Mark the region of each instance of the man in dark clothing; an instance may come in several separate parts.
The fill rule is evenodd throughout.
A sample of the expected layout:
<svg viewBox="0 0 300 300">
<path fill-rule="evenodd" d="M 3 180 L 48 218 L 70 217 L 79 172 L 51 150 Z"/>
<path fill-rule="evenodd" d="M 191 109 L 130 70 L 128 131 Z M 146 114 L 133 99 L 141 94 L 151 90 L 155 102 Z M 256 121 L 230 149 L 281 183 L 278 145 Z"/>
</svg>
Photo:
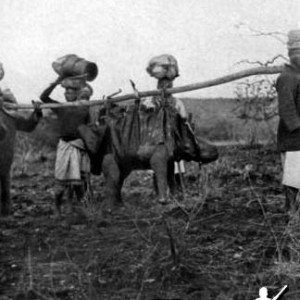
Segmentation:
<svg viewBox="0 0 300 300">
<path fill-rule="evenodd" d="M 277 139 L 278 145 L 278 149 L 281 153 L 283 168 L 283 178 L 282 182 L 285 188 L 286 203 L 285 206 L 293 215 L 298 209 L 299 205 L 296 200 L 300 185 L 300 30 L 294 30 L 289 32 L 288 37 L 288 53 L 290 60 L 290 64 L 286 65 L 285 69 L 278 78 L 276 84 L 276 89 L 278 94 L 279 108 L 279 115 L 280 119 L 278 127 Z"/>
<path fill-rule="evenodd" d="M 87 123 L 89 119 L 89 108 L 85 106 L 78 107 L 61 107 L 52 109 L 57 116 L 59 124 L 59 135 L 60 139 L 58 144 L 55 167 L 55 177 L 57 182 L 57 186 L 55 194 L 55 201 L 57 212 L 59 215 L 64 191 L 68 188 L 74 189 L 78 200 L 80 200 L 85 196 L 86 179 L 90 171 L 90 165 L 88 156 L 83 143 L 78 134 L 78 126 Z M 79 78 L 66 78 L 60 77 L 55 81 L 41 94 L 40 99 L 45 103 L 58 103 L 58 101 L 51 99 L 50 95 L 56 86 L 60 83 L 65 89 L 65 95 L 66 101 L 71 102 L 79 100 L 78 97 L 80 90 L 86 83 Z M 69 196 L 68 203 L 69 210 L 72 210 L 71 200 Z"/>
<path fill-rule="evenodd" d="M 34 102 L 34 111 L 29 115 L 25 116 L 21 113 L 15 110 L 10 110 L 5 104 L 18 104 L 13 94 L 8 89 L 2 90 L 0 88 L 0 117 L 1 123 L 4 126 L 5 134 L 0 141 L 0 215 L 7 215 L 11 213 L 10 185 L 11 183 L 11 167 L 14 157 L 14 151 L 17 131 L 21 131 L 30 132 L 34 130 L 42 116 L 42 112 L 40 108 L 40 103 Z"/>
</svg>

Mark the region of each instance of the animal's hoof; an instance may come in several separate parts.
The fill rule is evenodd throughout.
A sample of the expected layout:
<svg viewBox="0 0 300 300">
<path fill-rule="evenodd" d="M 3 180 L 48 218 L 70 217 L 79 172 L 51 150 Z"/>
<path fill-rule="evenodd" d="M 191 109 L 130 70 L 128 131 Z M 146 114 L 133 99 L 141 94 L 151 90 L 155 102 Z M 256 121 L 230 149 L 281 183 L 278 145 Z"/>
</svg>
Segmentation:
<svg viewBox="0 0 300 300">
<path fill-rule="evenodd" d="M 53 215 L 54 219 L 60 219 L 61 217 L 61 209 L 57 207 L 56 206 L 53 210 Z"/>
<path fill-rule="evenodd" d="M 159 204 L 164 205 L 166 205 L 170 204 L 170 200 L 165 198 L 160 198 L 157 200 Z"/>
</svg>

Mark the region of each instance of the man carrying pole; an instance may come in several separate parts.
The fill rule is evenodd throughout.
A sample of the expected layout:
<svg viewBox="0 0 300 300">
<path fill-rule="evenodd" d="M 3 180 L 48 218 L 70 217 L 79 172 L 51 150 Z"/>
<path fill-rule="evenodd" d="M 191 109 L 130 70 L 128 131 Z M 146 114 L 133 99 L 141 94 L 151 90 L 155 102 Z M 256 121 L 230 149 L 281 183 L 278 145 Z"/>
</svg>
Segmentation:
<svg viewBox="0 0 300 300">
<path fill-rule="evenodd" d="M 89 177 L 90 169 L 90 165 L 89 158 L 85 150 L 83 142 L 80 138 L 77 130 L 79 125 L 88 123 L 89 119 L 89 106 L 78 107 L 60 107 L 51 109 L 57 115 L 59 126 L 59 142 L 57 148 L 55 167 L 55 177 L 56 181 L 55 198 L 56 211 L 59 216 L 61 212 L 61 206 L 64 193 L 67 189 L 74 190 L 79 201 L 83 199 L 88 185 L 87 181 Z M 55 82 L 51 83 L 49 87 L 41 94 L 40 99 L 45 103 L 60 103 L 49 96 L 59 83 L 65 88 L 65 98 L 67 102 L 74 102 L 78 100 L 80 95 L 90 97 L 92 93 L 92 89 L 86 88 L 86 84 L 84 76 L 78 76 L 66 78 L 60 75 Z M 68 202 L 68 210 L 72 210 L 71 198 L 69 193 Z"/>
<path fill-rule="evenodd" d="M 158 79 L 157 86 L 158 90 L 166 91 L 168 89 L 173 87 L 173 82 L 175 78 L 179 76 L 179 72 L 177 60 L 171 55 L 165 54 L 158 56 L 154 57 L 150 60 L 146 69 L 150 76 L 154 77 Z M 174 163 L 174 175 L 176 184 L 178 189 L 184 193 L 184 186 L 183 175 L 185 171 L 184 161 L 183 160 Z M 171 105 L 175 108 L 180 116 L 184 122 L 187 122 L 187 114 L 186 109 L 183 102 L 179 99 L 171 96 L 171 94 L 166 96 Z M 160 105 L 161 97 L 154 97 L 144 101 L 143 105 L 148 106 L 154 105 L 156 106 Z"/>
</svg>

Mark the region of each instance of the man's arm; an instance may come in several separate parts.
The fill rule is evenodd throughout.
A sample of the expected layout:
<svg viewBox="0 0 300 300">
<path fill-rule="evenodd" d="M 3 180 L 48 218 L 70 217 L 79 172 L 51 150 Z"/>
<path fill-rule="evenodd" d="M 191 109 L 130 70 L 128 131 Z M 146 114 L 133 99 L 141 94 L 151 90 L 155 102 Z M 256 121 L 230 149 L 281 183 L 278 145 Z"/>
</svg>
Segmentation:
<svg viewBox="0 0 300 300">
<path fill-rule="evenodd" d="M 54 100 L 51 97 L 50 99 L 50 95 L 54 89 L 55 89 L 57 85 L 61 83 L 64 78 L 60 76 L 59 76 L 55 82 L 51 83 L 49 87 L 45 89 L 41 95 L 40 96 L 40 100 L 45 103 L 58 103 L 58 101 Z"/>
<path fill-rule="evenodd" d="M 32 102 L 34 106 L 34 110 L 30 116 L 29 117 L 25 117 L 19 114 L 14 115 L 15 123 L 16 121 L 16 126 L 17 130 L 28 132 L 30 132 L 34 130 L 37 125 L 39 121 L 42 117 L 42 111 L 40 107 L 40 103 L 32 101 Z"/>
</svg>

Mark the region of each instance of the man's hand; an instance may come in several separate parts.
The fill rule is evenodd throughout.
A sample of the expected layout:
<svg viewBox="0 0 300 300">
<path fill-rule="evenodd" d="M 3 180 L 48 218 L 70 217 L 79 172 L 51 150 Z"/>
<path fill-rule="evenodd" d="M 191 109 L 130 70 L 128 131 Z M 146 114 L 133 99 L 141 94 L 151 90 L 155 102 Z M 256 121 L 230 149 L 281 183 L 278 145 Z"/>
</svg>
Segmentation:
<svg viewBox="0 0 300 300">
<path fill-rule="evenodd" d="M 38 119 L 40 119 L 43 115 L 41 107 L 42 102 L 41 104 L 41 102 L 32 100 L 32 103 L 34 107 L 34 112 Z"/>
<path fill-rule="evenodd" d="M 55 86 L 60 84 L 66 77 L 65 75 L 59 75 L 57 79 L 51 84 L 54 85 L 55 85 Z"/>
</svg>

